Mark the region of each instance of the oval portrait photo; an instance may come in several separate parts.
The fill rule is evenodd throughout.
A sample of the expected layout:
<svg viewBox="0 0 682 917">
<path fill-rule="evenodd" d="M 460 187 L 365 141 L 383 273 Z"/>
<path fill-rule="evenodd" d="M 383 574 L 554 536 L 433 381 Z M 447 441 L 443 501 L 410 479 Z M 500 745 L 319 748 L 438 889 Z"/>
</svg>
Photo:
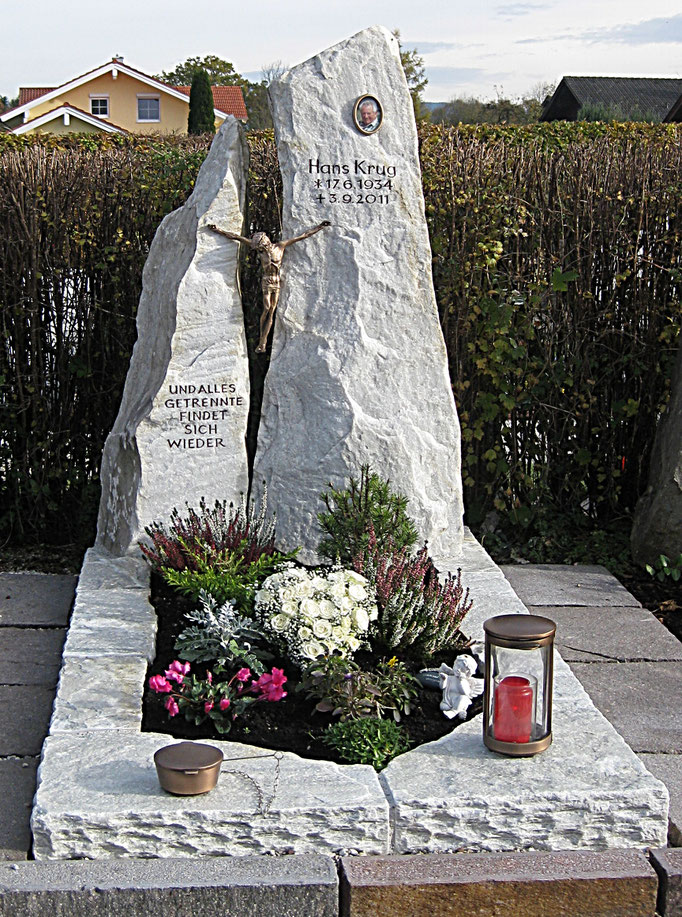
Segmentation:
<svg viewBox="0 0 682 917">
<path fill-rule="evenodd" d="M 369 134 L 376 132 L 381 126 L 383 119 L 383 111 L 380 102 L 374 96 L 368 95 L 363 95 L 356 101 L 354 109 L 354 121 L 356 126 L 362 133 Z"/>
</svg>

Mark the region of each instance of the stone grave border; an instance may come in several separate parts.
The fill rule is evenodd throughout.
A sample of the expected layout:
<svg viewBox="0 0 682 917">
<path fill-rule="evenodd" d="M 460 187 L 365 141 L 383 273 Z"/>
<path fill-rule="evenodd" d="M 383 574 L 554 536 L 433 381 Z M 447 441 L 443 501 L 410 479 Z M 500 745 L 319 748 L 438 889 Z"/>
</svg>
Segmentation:
<svg viewBox="0 0 682 917">
<path fill-rule="evenodd" d="M 137 552 L 118 558 L 96 547 L 86 553 L 78 586 L 49 733 L 43 748 L 32 820 L 35 859 L 244 855 L 256 853 L 446 853 L 464 850 L 485 851 L 640 848 L 666 845 L 668 794 L 599 712 L 558 653 L 555 665 L 554 743 L 545 753 L 529 759 L 504 758 L 486 750 L 482 742 L 478 717 L 444 737 L 398 757 L 378 776 L 371 767 L 309 760 L 284 752 L 277 793 L 272 797 L 276 764 L 264 749 L 227 741 L 218 743 L 226 757 L 217 789 L 203 797 L 170 797 L 159 788 L 152 758 L 154 751 L 173 740 L 166 735 L 141 732 L 141 702 L 148 662 L 155 654 L 156 615 L 149 601 L 149 568 Z M 476 602 L 463 627 L 468 636 L 480 639 L 484 619 L 498 613 L 528 613 L 497 566 L 467 530 L 461 555 L 455 561 Z M 246 776 L 244 758 L 251 758 Z"/>
</svg>

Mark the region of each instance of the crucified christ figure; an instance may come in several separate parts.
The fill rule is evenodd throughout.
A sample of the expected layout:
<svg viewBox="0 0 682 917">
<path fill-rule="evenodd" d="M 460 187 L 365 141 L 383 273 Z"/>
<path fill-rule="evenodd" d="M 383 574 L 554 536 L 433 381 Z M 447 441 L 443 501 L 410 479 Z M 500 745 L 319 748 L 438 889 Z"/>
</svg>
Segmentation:
<svg viewBox="0 0 682 917">
<path fill-rule="evenodd" d="M 232 240 L 248 245 L 259 254 L 263 273 L 262 279 L 263 309 L 260 321 L 260 338 L 256 350 L 257 354 L 265 352 L 267 341 L 280 295 L 281 275 L 281 267 L 284 253 L 287 247 L 312 236 L 323 228 L 331 225 L 330 221 L 324 221 L 317 226 L 295 237 L 274 244 L 264 232 L 256 232 L 251 239 L 220 229 L 214 224 L 208 224 L 208 228 Z"/>
</svg>

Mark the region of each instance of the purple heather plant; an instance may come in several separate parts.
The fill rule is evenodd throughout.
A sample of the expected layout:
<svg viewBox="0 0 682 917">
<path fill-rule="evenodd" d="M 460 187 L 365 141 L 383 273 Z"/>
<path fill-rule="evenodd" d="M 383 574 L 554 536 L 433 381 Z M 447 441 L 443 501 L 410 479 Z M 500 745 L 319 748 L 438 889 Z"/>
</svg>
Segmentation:
<svg viewBox="0 0 682 917">
<path fill-rule="evenodd" d="M 407 547 L 396 550 L 390 537 L 380 546 L 370 525 L 367 548 L 354 558 L 353 566 L 373 584 L 376 590 L 379 617 L 373 628 L 372 645 L 381 652 L 412 650 L 429 655 L 456 642 L 461 622 L 473 604 L 461 583 L 461 569 L 456 570 L 458 575 L 448 574 L 442 583 L 425 544 L 415 555 L 411 555 Z"/>
</svg>

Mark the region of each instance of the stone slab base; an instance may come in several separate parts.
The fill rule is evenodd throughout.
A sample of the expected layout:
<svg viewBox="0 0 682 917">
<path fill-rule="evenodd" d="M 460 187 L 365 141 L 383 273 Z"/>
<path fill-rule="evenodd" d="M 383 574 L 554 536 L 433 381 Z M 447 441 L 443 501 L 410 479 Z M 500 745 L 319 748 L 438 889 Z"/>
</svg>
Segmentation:
<svg viewBox="0 0 682 917">
<path fill-rule="evenodd" d="M 222 748 L 226 759 L 217 789 L 202 797 L 171 798 L 158 787 L 152 753 L 172 741 L 168 736 L 139 732 L 145 661 L 153 656 L 156 619 L 147 602 L 149 575 L 139 556 L 112 558 L 98 547 L 87 552 L 77 594 L 49 736 L 44 745 L 32 820 L 35 858 L 187 857 L 265 853 L 428 853 L 475 850 L 646 848 L 666 844 L 668 795 L 664 785 L 654 779 L 596 708 L 558 655 L 555 673 L 555 742 L 547 752 L 530 759 L 512 759 L 490 753 L 482 744 L 480 718 L 455 729 L 450 735 L 398 757 L 378 777 L 369 766 L 344 766 L 283 753 L 279 780 L 275 774 L 275 760 L 268 751 L 232 742 L 210 742 Z M 481 640 L 483 620 L 495 614 L 526 612 L 502 573 L 468 532 L 460 556 L 453 559 L 452 570 L 460 566 L 475 603 L 462 628 L 468 636 Z"/>
<path fill-rule="evenodd" d="M 614 850 L 604 853 L 570 852 L 510 854 L 434 855 L 426 856 L 343 858 L 341 875 L 341 917 L 393 917 L 397 914 L 409 914 L 413 917 L 452 916 L 482 917 L 493 914 L 497 917 L 547 917 L 552 914 L 578 917 L 654 917 L 658 884 L 656 875 L 643 853 L 632 851 Z"/>
<path fill-rule="evenodd" d="M 275 917 L 335 917 L 338 912 L 338 879 L 333 859 L 323 856 L 310 855 L 303 857 L 247 857 L 228 859 L 113 860 L 96 862 L 32 863 L 15 864 L 13 868 L 0 865 L 0 917 L 128 917 L 132 914 L 191 915 L 195 917 L 258 917 L 266 913 Z"/>
<path fill-rule="evenodd" d="M 657 913 L 665 917 L 682 917 L 682 849 L 672 849 L 666 848 L 651 851 L 651 861 L 659 876 L 659 888 Z"/>
</svg>

